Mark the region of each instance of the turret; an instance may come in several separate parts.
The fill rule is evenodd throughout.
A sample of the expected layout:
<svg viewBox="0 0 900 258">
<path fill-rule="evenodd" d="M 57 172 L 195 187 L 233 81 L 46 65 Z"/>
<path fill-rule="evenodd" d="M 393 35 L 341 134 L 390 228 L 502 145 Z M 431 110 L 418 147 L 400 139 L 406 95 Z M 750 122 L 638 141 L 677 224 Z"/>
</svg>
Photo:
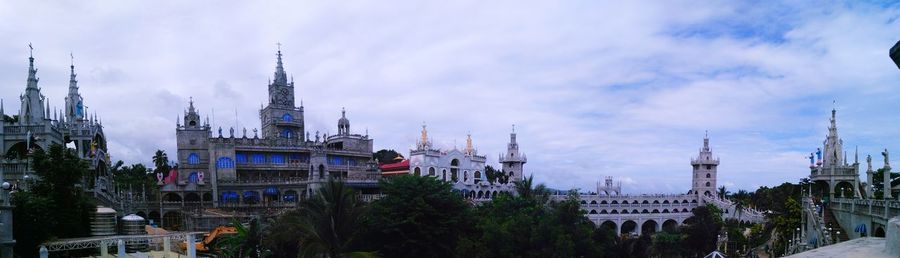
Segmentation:
<svg viewBox="0 0 900 258">
<path fill-rule="evenodd" d="M 524 177 L 524 165 L 527 161 L 527 157 L 519 152 L 519 148 L 516 137 L 515 126 L 514 124 L 510 136 L 510 141 L 508 144 L 506 154 L 502 154 L 498 159 L 502 166 L 502 170 L 509 178 L 511 183 L 519 181 Z"/>
<path fill-rule="evenodd" d="M 338 122 L 338 135 L 349 135 L 350 133 L 350 124 L 349 119 L 346 118 L 346 110 L 342 108 L 342 115 Z"/>
<path fill-rule="evenodd" d="M 697 158 L 691 160 L 693 175 L 692 185 L 690 193 L 696 196 L 705 195 L 715 196 L 717 181 L 717 167 L 719 164 L 719 159 L 713 157 L 709 144 L 709 139 L 708 134 L 705 134 L 703 142 L 703 146 L 700 150 Z"/>
<path fill-rule="evenodd" d="M 70 65 L 70 78 L 68 92 L 67 96 L 65 99 L 65 119 L 71 123 L 78 123 L 84 120 L 84 108 L 83 101 L 82 97 L 79 92 L 79 88 L 77 84 L 76 75 L 74 71 L 74 58 L 72 55 L 72 61 Z"/>
</svg>

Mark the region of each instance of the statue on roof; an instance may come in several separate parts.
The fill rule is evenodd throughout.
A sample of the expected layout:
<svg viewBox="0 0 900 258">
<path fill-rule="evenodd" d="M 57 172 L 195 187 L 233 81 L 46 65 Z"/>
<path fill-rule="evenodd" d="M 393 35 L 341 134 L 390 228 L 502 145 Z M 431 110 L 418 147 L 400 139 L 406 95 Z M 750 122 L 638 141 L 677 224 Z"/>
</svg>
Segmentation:
<svg viewBox="0 0 900 258">
<path fill-rule="evenodd" d="M 882 154 L 884 158 L 884 165 L 887 169 L 888 168 L 890 167 L 889 160 L 889 153 L 888 149 L 885 149 L 882 153 Z"/>
</svg>

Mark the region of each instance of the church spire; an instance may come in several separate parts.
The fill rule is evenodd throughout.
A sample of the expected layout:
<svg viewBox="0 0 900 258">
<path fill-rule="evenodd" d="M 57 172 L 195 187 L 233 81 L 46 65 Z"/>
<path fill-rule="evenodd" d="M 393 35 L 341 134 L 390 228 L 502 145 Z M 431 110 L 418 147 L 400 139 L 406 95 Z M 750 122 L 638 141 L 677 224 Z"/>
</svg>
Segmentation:
<svg viewBox="0 0 900 258">
<path fill-rule="evenodd" d="M 30 42 L 28 46 L 30 51 L 29 58 L 29 67 L 27 83 L 27 88 L 30 89 L 34 88 L 35 90 L 37 87 L 37 83 L 39 79 L 35 76 L 37 71 L 34 67 L 33 47 L 32 46 Z"/>
<path fill-rule="evenodd" d="M 278 48 L 276 56 L 277 57 L 277 61 L 276 70 L 274 76 L 274 84 L 285 85 L 287 84 L 287 77 L 283 67 L 281 48 L 281 43 L 277 43 Z"/>
<path fill-rule="evenodd" d="M 73 90 L 77 92 L 78 87 L 77 86 L 76 73 L 75 75 L 74 68 L 74 56 L 71 52 L 70 55 L 71 59 L 70 70 L 70 82 L 69 89 L 71 93 Z"/>
</svg>

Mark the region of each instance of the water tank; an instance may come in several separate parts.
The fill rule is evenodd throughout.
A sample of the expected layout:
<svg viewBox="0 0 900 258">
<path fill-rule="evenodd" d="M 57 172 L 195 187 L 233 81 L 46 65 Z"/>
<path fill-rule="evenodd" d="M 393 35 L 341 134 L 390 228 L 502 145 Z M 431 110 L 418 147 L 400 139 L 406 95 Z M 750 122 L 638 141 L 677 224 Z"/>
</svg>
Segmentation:
<svg viewBox="0 0 900 258">
<path fill-rule="evenodd" d="M 92 215 L 90 224 L 91 228 L 91 236 L 108 236 L 116 234 L 116 211 L 110 208 L 98 206 L 96 210 Z"/>
<path fill-rule="evenodd" d="M 139 216 L 134 214 L 130 214 L 125 216 L 121 218 L 122 230 L 122 235 L 145 235 L 147 234 L 145 229 L 146 221 L 145 219 Z M 129 252 L 144 251 L 148 250 L 148 238 L 140 241 L 126 241 L 126 251 Z"/>
</svg>

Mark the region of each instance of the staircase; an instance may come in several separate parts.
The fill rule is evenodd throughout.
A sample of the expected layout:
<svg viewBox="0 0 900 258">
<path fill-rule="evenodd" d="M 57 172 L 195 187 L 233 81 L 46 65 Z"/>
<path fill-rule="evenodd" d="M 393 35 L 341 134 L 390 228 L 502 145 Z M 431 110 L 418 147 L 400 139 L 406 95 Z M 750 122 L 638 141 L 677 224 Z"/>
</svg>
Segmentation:
<svg viewBox="0 0 900 258">
<path fill-rule="evenodd" d="M 832 231 L 838 232 L 839 230 L 839 234 L 837 234 L 837 238 L 839 242 L 848 241 L 849 237 L 846 230 L 842 227 L 840 225 L 830 209 L 824 209 L 823 214 L 826 227 L 830 227 L 836 230 Z"/>
</svg>

